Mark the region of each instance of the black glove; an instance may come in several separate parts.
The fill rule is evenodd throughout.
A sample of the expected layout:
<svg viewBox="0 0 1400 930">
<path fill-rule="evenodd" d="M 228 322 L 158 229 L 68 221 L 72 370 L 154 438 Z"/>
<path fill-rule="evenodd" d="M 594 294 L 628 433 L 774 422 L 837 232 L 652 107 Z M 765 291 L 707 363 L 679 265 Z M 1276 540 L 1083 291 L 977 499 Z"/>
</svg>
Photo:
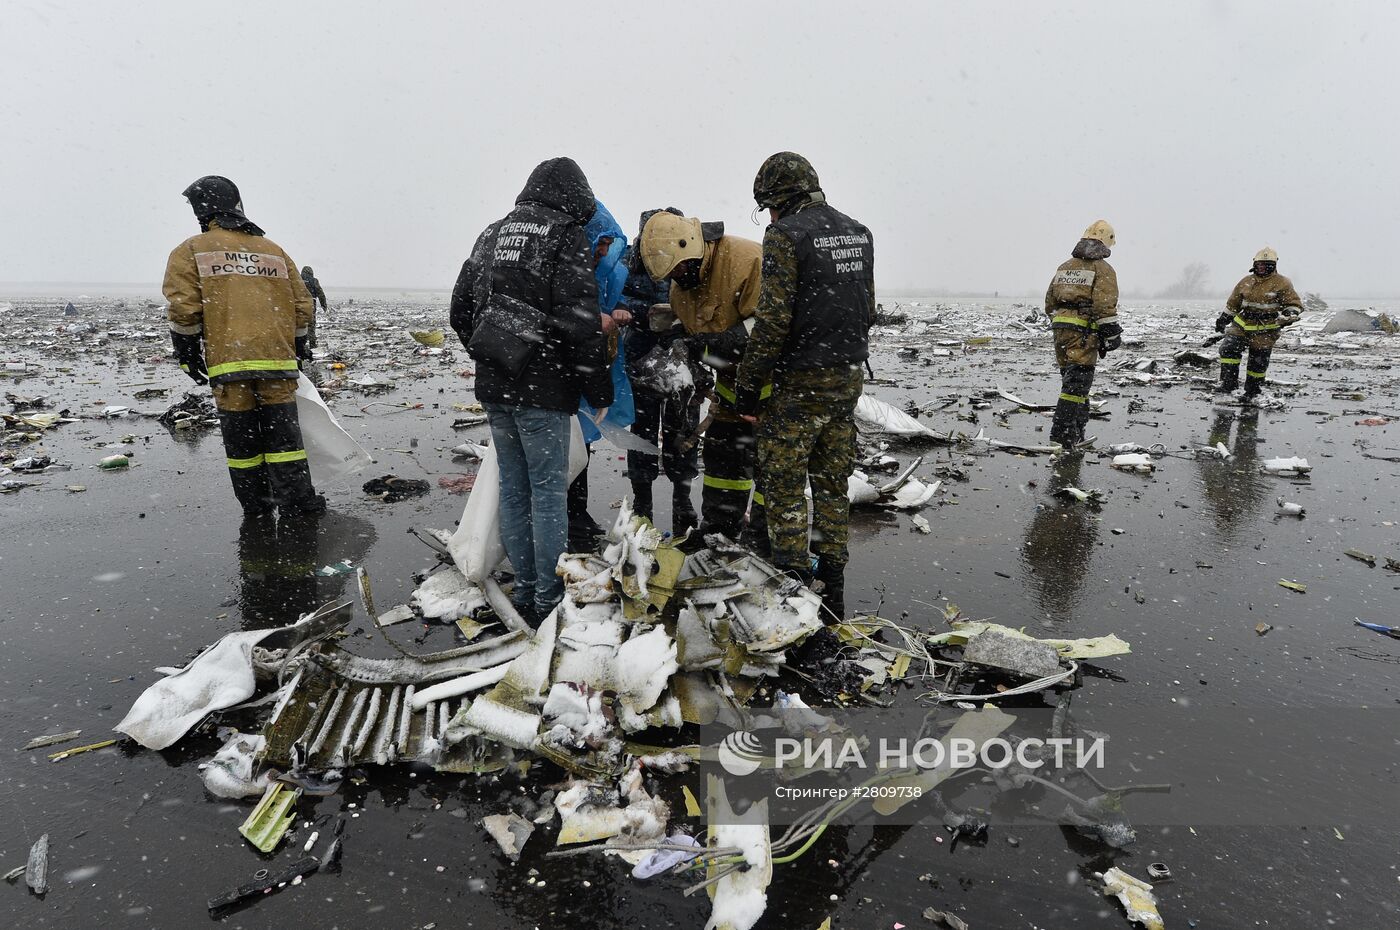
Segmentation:
<svg viewBox="0 0 1400 930">
<path fill-rule="evenodd" d="M 1232 318 L 1228 312 L 1224 312 L 1218 316 L 1214 327 L 1216 332 L 1220 333 L 1224 333 Z"/>
<path fill-rule="evenodd" d="M 684 340 L 686 336 L 683 329 L 679 326 L 675 326 L 668 330 L 660 332 L 652 332 L 651 335 L 657 344 L 670 348 L 677 340 Z"/>
<path fill-rule="evenodd" d="M 718 360 L 707 356 L 710 334 L 698 333 L 700 334 L 686 333 L 682 338 L 687 348 L 689 357 L 693 363 L 699 365 L 712 363 Z"/>
<path fill-rule="evenodd" d="M 308 363 L 312 361 L 312 357 L 310 345 L 309 334 L 304 336 L 297 336 L 294 340 L 296 357 L 298 361 L 298 367 L 300 370 L 303 362 Z"/>
<path fill-rule="evenodd" d="M 1120 325 L 1115 323 L 1108 323 L 1100 326 L 1097 331 L 1099 347 L 1098 348 L 1099 356 L 1103 357 L 1122 346 L 1122 329 Z"/>
<path fill-rule="evenodd" d="M 687 337 L 693 347 L 697 358 L 707 356 L 706 362 L 717 369 L 723 369 L 737 366 L 742 359 L 747 341 L 748 331 L 742 320 L 725 330 L 717 333 L 697 333 Z"/>
<path fill-rule="evenodd" d="M 688 346 L 693 350 L 697 357 L 704 352 L 708 345 L 708 339 L 711 334 L 705 333 L 690 333 L 686 332 L 684 336 Z"/>
<path fill-rule="evenodd" d="M 761 398 L 758 390 L 737 387 L 736 392 L 736 401 L 735 406 L 736 412 L 742 416 L 753 416 L 757 414 Z"/>
<path fill-rule="evenodd" d="M 171 336 L 175 356 L 182 370 L 199 385 L 207 384 L 209 379 L 202 351 L 201 336 L 177 333 L 172 331 Z"/>
</svg>

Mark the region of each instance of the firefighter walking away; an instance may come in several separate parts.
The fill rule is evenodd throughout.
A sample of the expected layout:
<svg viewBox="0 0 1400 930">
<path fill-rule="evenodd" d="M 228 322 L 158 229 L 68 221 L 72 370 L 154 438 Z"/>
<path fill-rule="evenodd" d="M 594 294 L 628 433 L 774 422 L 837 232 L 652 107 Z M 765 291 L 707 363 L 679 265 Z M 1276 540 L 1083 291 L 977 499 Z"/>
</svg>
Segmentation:
<svg viewBox="0 0 1400 930">
<path fill-rule="evenodd" d="M 1050 439 L 1068 451 L 1085 441 L 1085 433 L 1090 413 L 1089 398 L 1098 359 L 1122 345 L 1122 329 L 1117 321 L 1118 287 L 1115 270 L 1106 261 L 1116 240 L 1115 230 L 1106 220 L 1098 220 L 1089 227 L 1072 250 L 1071 257 L 1057 268 L 1046 294 L 1045 309 L 1053 330 L 1056 361 L 1061 377 L 1061 388 L 1055 411 Z"/>
<path fill-rule="evenodd" d="M 228 468 L 236 497 L 246 513 L 255 516 L 279 508 L 283 514 L 324 511 L 326 501 L 314 491 L 295 406 L 299 361 L 310 357 L 306 333 L 312 317 L 312 301 L 299 272 L 287 253 L 245 216 L 238 187 L 226 177 L 205 176 L 184 191 L 202 231 L 178 245 L 169 257 L 163 284 L 174 351 L 181 368 L 197 383 L 211 385 L 221 424 Z"/>
</svg>

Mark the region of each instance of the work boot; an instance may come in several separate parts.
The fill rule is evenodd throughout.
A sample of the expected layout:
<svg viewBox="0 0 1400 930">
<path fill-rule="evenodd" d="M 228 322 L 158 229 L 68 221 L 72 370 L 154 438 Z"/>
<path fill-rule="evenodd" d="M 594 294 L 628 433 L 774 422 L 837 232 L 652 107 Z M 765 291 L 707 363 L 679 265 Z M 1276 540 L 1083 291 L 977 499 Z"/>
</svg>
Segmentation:
<svg viewBox="0 0 1400 930">
<path fill-rule="evenodd" d="M 1238 364 L 1232 365 L 1221 365 L 1221 380 L 1216 389 L 1216 393 L 1233 393 L 1239 386 L 1239 368 Z"/>
<path fill-rule="evenodd" d="M 273 546 L 277 527 L 274 509 L 268 508 L 261 510 L 244 510 L 243 518 L 240 527 L 240 547 L 259 552 L 255 559 L 261 564 L 267 560 L 260 554 Z M 251 561 L 254 559 L 246 558 L 240 553 L 240 561 Z"/>
<path fill-rule="evenodd" d="M 569 524 L 567 538 L 568 551 L 572 553 L 587 553 L 596 551 L 599 547 L 599 540 L 606 532 L 588 516 L 586 523 L 580 523 L 571 518 Z"/>
<path fill-rule="evenodd" d="M 739 543 L 746 548 L 765 560 L 771 557 L 771 544 L 765 527 L 761 528 L 756 527 L 751 523 L 746 523 L 740 535 Z"/>
<path fill-rule="evenodd" d="M 308 498 L 303 498 L 290 505 L 284 505 L 280 509 L 284 516 L 296 516 L 300 515 L 309 516 L 324 514 L 327 509 L 328 505 L 324 494 L 316 493 Z"/>
<path fill-rule="evenodd" d="M 532 629 L 538 629 L 542 619 L 536 612 L 535 604 L 532 602 L 524 605 L 512 603 L 512 605 L 524 623 Z"/>
<path fill-rule="evenodd" d="M 771 544 L 769 538 L 765 504 L 759 503 L 757 493 L 755 499 L 751 504 L 748 518 L 741 531 L 739 542 L 762 558 L 767 559 L 771 558 Z"/>
<path fill-rule="evenodd" d="M 533 628 L 537 628 L 553 614 L 563 600 L 562 595 L 557 598 L 548 602 L 543 603 L 537 599 L 534 603 L 533 608 Z"/>
<path fill-rule="evenodd" d="M 814 576 L 814 581 L 819 587 L 815 589 L 821 596 L 828 616 L 823 616 L 823 621 L 828 625 L 844 622 L 846 618 L 844 599 L 844 576 L 845 564 L 820 557 Z"/>
<path fill-rule="evenodd" d="M 632 505 L 634 513 L 654 522 L 653 513 L 653 489 L 651 480 L 645 482 L 633 479 L 631 483 L 632 489 Z"/>
<path fill-rule="evenodd" d="M 538 628 L 539 619 L 535 612 L 533 598 L 523 603 L 514 599 L 514 594 L 520 592 L 513 592 L 511 596 L 511 607 L 524 623 L 532 629 Z M 500 612 L 493 611 L 498 617 Z"/>
<path fill-rule="evenodd" d="M 694 554 L 707 548 L 702 531 L 697 527 L 690 530 L 688 535 L 683 538 L 675 546 L 683 553 L 689 555 Z"/>
<path fill-rule="evenodd" d="M 1073 427 L 1073 443 L 1077 447 L 1086 443 L 1087 428 L 1092 412 L 1091 407 L 1087 403 L 1077 405 Z"/>
<path fill-rule="evenodd" d="M 699 521 L 692 500 L 692 482 L 678 482 L 673 485 L 672 524 L 672 530 L 673 536 L 680 536 L 696 527 Z"/>
<path fill-rule="evenodd" d="M 605 532 L 588 513 L 588 470 L 586 467 L 570 485 L 567 493 L 568 539 L 569 552 L 592 552 L 597 546 L 597 539 Z"/>
<path fill-rule="evenodd" d="M 1050 442 L 1059 444 L 1066 450 L 1071 449 L 1075 442 L 1075 426 L 1078 408 L 1084 406 L 1074 402 L 1061 399 L 1056 404 L 1050 437 Z"/>
</svg>

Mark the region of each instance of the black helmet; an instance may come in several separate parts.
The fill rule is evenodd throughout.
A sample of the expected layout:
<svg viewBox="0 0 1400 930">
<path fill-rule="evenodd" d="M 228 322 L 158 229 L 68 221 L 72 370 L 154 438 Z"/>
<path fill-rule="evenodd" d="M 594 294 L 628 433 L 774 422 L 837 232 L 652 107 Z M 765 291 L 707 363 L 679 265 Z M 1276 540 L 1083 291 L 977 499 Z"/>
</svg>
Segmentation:
<svg viewBox="0 0 1400 930">
<path fill-rule="evenodd" d="M 800 198 L 812 199 L 811 195 L 822 193 L 817 172 L 806 158 L 794 152 L 781 152 L 767 158 L 756 175 L 753 188 L 754 197 L 759 208 L 784 210 Z"/>
<path fill-rule="evenodd" d="M 217 220 L 222 228 L 245 231 L 254 235 L 263 235 L 263 230 L 247 219 L 243 212 L 240 193 L 236 185 L 228 178 L 210 175 L 199 178 L 185 189 L 182 195 L 187 198 L 202 229 L 207 231 L 211 221 Z"/>
</svg>

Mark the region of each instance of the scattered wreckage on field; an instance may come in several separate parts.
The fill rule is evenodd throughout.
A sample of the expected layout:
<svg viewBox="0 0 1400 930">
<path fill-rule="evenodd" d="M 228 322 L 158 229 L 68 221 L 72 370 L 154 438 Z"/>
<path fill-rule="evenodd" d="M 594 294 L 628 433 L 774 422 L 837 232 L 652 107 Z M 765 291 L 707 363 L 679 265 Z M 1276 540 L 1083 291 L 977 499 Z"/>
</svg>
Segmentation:
<svg viewBox="0 0 1400 930">
<path fill-rule="evenodd" d="M 440 772 L 482 774 L 549 763 L 565 773 L 565 786 L 541 792 L 533 819 L 513 812 L 486 817 L 481 825 L 513 860 L 538 827 L 559 820 L 555 854 L 607 853 L 624 858 L 639 877 L 669 871 L 691 876 L 714 897 L 712 927 L 748 928 L 763 913 L 774 864 L 796 859 L 846 807 L 826 804 L 776 837 L 760 804 L 740 814 L 729 813 L 722 780 L 709 776 L 702 809 L 687 788 L 685 818 L 662 797 L 663 781 L 715 756 L 716 747 L 691 743 L 697 724 L 746 728 L 760 704 L 822 717 L 795 692 L 806 685 L 819 704 L 881 704 L 880 692 L 921 681 L 928 706 L 961 705 L 949 733 L 998 734 L 1012 718 L 987 704 L 1039 690 L 1073 688 L 1078 662 L 1126 653 L 1129 645 L 1118 639 L 1043 641 L 995 624 L 967 622 L 951 610 L 952 631 L 932 636 L 872 617 L 829 628 L 826 659 L 802 669 L 793 659 L 823 628 L 820 597 L 755 555 L 717 536 L 688 556 L 624 504 L 601 552 L 562 555 L 557 569 L 565 581 L 565 600 L 533 631 L 523 624 L 496 579 L 469 580 L 452 558 L 448 532 L 422 532 L 440 557 L 409 604 L 379 614 L 367 574 L 359 571 L 360 602 L 390 654 L 375 658 L 352 651 L 342 633 L 356 616 L 353 601 L 335 601 L 285 628 L 231 633 L 145 690 L 116 729 L 150 749 L 166 749 L 212 715 L 252 709 L 266 715 L 259 733 L 230 732 L 224 748 L 202 767 L 206 786 L 215 796 L 261 798 L 241 831 L 259 850 L 274 850 L 291 823 L 299 792 L 330 793 L 350 771 L 379 765 L 418 764 Z M 433 653 L 413 654 L 388 634 L 403 614 L 456 621 L 468 643 Z M 1090 834 L 1114 846 L 1131 841 L 1131 827 L 1099 824 L 1090 798 L 1084 817 Z M 976 694 L 971 681 L 988 674 L 1019 679 L 1016 687 Z M 239 898 L 232 893 L 210 900 L 211 909 Z M 944 823 L 968 825 L 943 809 Z M 882 778 L 923 777 L 895 771 Z"/>
</svg>

